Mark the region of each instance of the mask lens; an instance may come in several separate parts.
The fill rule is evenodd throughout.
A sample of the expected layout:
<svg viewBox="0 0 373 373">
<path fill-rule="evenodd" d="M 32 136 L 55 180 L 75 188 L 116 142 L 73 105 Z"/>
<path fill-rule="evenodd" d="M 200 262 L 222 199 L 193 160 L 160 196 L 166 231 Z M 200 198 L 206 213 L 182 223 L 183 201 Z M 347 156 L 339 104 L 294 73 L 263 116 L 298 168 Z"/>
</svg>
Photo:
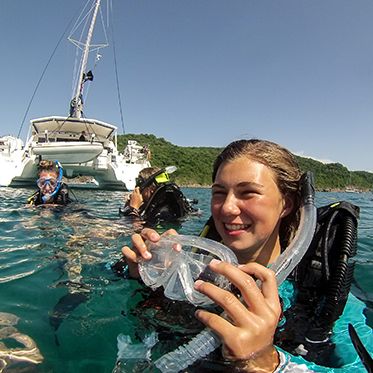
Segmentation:
<svg viewBox="0 0 373 373">
<path fill-rule="evenodd" d="M 55 178 L 51 177 L 52 178 L 39 178 L 37 181 L 37 186 L 41 189 L 48 185 L 53 189 L 55 189 L 57 185 L 57 181 Z"/>
</svg>

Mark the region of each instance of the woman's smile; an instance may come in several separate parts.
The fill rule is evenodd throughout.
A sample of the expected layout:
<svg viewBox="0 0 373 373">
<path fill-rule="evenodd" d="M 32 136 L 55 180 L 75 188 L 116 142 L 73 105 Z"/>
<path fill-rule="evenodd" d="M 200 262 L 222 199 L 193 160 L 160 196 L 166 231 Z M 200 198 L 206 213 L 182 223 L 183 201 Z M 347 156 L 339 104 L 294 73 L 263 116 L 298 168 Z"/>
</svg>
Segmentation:
<svg viewBox="0 0 373 373">
<path fill-rule="evenodd" d="M 229 224 L 225 223 L 224 225 L 225 229 L 229 235 L 238 235 L 242 233 L 242 231 L 246 231 L 250 226 L 249 224 L 236 224 L 238 223 L 233 224 Z"/>
</svg>

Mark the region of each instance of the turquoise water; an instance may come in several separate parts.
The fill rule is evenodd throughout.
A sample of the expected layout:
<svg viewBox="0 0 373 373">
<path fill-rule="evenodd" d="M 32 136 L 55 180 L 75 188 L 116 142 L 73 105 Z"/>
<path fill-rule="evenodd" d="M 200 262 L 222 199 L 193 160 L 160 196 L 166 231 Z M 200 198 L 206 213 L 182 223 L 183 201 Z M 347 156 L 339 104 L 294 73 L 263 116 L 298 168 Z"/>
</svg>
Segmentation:
<svg viewBox="0 0 373 373">
<path fill-rule="evenodd" d="M 33 190 L 1 188 L 0 229 L 1 234 L 0 253 L 0 370 L 5 363 L 16 370 L 25 367 L 33 367 L 33 372 L 112 372 L 115 365 L 117 353 L 117 336 L 121 333 L 130 335 L 134 338 L 143 336 L 146 326 L 139 321 L 138 314 L 133 312 L 134 305 L 141 299 L 140 287 L 136 281 L 128 281 L 116 276 L 107 264 L 119 260 L 121 247 L 128 242 L 135 227 L 119 217 L 118 210 L 124 194 L 120 192 L 73 190 L 80 202 L 64 209 L 25 208 L 25 201 Z M 373 193 L 318 193 L 316 198 L 318 206 L 343 199 L 361 206 L 357 262 L 352 292 L 367 304 L 366 314 L 369 325 L 373 327 L 373 267 L 372 263 L 373 231 Z M 209 216 L 209 189 L 183 189 L 188 198 L 198 198 L 202 216 L 191 217 L 178 228 L 179 232 L 186 234 L 196 234 Z M 7 356 L 3 357 L 2 351 L 7 351 Z M 39 362 L 35 366 L 30 361 Z"/>
</svg>

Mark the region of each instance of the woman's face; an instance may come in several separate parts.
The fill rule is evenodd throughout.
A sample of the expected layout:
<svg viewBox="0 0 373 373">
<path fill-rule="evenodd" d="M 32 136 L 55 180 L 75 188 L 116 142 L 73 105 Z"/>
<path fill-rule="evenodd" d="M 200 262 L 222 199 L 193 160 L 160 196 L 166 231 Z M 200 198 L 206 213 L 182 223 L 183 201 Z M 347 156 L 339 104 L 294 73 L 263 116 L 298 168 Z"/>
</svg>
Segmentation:
<svg viewBox="0 0 373 373">
<path fill-rule="evenodd" d="M 273 262 L 280 253 L 280 245 L 278 236 L 280 220 L 291 211 L 290 203 L 286 203 L 277 186 L 273 173 L 270 168 L 262 164 L 244 157 L 228 162 L 223 162 L 219 168 L 212 189 L 211 210 L 217 230 L 221 236 L 224 243 L 235 252 L 240 263 L 245 263 L 249 261 L 256 261 L 264 265 Z"/>
<path fill-rule="evenodd" d="M 57 173 L 53 171 L 41 171 L 39 177 L 38 182 L 38 186 L 43 195 L 47 195 L 53 193 L 57 186 Z"/>
</svg>

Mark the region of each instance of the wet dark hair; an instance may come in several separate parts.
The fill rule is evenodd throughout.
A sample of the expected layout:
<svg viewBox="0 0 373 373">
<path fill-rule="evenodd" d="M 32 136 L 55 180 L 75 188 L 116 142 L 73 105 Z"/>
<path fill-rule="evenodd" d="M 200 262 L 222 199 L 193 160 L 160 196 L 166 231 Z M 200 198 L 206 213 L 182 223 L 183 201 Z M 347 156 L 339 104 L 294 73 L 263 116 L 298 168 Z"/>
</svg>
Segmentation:
<svg viewBox="0 0 373 373">
<path fill-rule="evenodd" d="M 56 163 L 56 162 L 49 160 L 41 160 L 38 165 L 38 173 L 40 176 L 40 173 L 44 171 L 49 172 L 56 172 L 58 175 L 59 170 L 58 166 Z"/>
<path fill-rule="evenodd" d="M 143 186 L 151 176 L 155 175 L 157 172 L 161 170 L 161 168 L 157 167 L 149 167 L 145 168 L 140 171 L 136 180 L 136 186 L 140 187 L 141 192 L 145 201 L 147 201 L 150 197 L 155 191 L 158 187 L 156 183 L 155 178 L 149 185 L 148 182 L 146 187 Z M 148 191 L 145 195 L 144 191 Z"/>
<path fill-rule="evenodd" d="M 233 161 L 239 158 L 246 158 L 260 163 L 272 170 L 277 185 L 282 195 L 292 200 L 294 205 L 292 211 L 285 217 L 281 221 L 279 234 L 280 238 L 281 248 L 286 248 L 294 236 L 299 224 L 300 216 L 300 197 L 299 184 L 301 172 L 297 162 L 293 154 L 282 146 L 270 141 L 257 139 L 250 139 L 248 140 L 240 140 L 230 143 L 218 156 L 215 161 L 213 166 L 212 181 L 214 182 L 219 168 L 223 163 Z"/>
<path fill-rule="evenodd" d="M 145 180 L 156 173 L 157 172 L 161 170 L 161 168 L 157 167 L 149 167 L 142 169 L 139 173 L 139 177 L 143 178 Z"/>
</svg>

